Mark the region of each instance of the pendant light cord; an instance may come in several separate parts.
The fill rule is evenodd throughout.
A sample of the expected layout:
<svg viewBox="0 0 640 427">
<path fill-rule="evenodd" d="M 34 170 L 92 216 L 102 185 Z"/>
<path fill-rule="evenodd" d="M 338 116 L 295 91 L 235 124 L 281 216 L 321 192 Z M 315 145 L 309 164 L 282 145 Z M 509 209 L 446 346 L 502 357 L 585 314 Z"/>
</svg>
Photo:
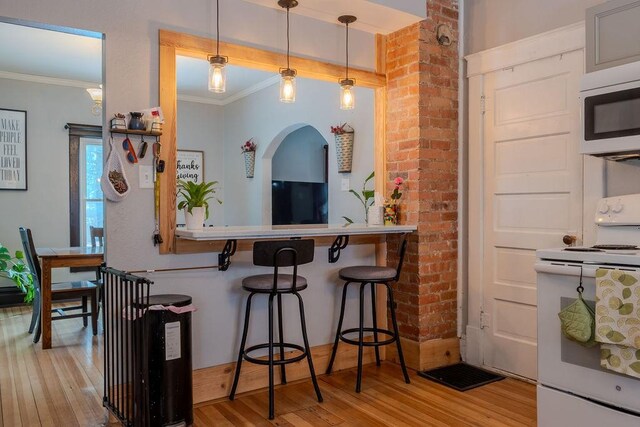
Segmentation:
<svg viewBox="0 0 640 427">
<path fill-rule="evenodd" d="M 289 13 L 290 9 L 291 8 L 287 7 L 286 22 L 287 20 L 287 69 L 290 69 L 290 32 Z"/>
<path fill-rule="evenodd" d="M 216 35 L 217 33 L 216 40 L 217 38 L 216 47 L 216 56 L 219 56 L 220 36 L 220 21 L 219 4 L 219 0 L 216 0 L 216 12 L 217 26 Z"/>
<path fill-rule="evenodd" d="M 349 23 L 346 23 L 346 79 L 349 79 Z"/>
</svg>

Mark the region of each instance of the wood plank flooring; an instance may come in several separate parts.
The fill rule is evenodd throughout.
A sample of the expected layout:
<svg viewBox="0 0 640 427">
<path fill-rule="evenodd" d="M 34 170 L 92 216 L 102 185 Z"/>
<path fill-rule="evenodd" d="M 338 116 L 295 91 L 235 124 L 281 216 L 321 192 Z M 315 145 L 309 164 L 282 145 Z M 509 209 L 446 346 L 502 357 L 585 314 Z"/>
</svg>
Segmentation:
<svg viewBox="0 0 640 427">
<path fill-rule="evenodd" d="M 463 393 L 458 392 L 420 378 L 411 371 L 411 385 L 403 383 L 399 367 L 389 362 L 379 367 L 371 365 L 365 367 L 361 394 L 354 393 L 355 368 L 319 378 L 325 403 L 317 403 L 311 382 L 306 380 L 277 387 L 276 395 L 276 420 L 267 421 L 268 393 L 263 390 L 238 395 L 234 403 L 224 399 L 199 406 L 194 410 L 195 426 L 355 426 L 533 426 L 536 422 L 535 386 L 509 379 Z M 84 329 L 80 318 L 53 322 L 53 349 L 43 351 L 40 345 L 34 345 L 27 331 L 31 314 L 30 307 L 0 309 L 0 427 L 37 426 L 102 426 L 108 424 L 108 416 L 101 403 L 103 381 L 102 340 L 91 335 L 91 327 Z"/>
</svg>

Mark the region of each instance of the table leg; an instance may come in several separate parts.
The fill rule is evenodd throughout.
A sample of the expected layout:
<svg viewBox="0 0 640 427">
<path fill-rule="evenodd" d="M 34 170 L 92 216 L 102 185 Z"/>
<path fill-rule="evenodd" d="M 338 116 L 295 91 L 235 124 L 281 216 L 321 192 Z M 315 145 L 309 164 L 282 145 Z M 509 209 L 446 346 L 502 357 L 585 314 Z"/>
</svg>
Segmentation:
<svg viewBox="0 0 640 427">
<path fill-rule="evenodd" d="M 40 318 L 42 335 L 41 337 L 43 349 L 50 349 L 52 344 L 51 339 L 51 305 L 52 301 L 51 294 L 51 263 L 49 259 L 43 257 L 42 262 L 42 274 L 41 293 L 40 297 L 41 303 L 41 314 Z"/>
</svg>

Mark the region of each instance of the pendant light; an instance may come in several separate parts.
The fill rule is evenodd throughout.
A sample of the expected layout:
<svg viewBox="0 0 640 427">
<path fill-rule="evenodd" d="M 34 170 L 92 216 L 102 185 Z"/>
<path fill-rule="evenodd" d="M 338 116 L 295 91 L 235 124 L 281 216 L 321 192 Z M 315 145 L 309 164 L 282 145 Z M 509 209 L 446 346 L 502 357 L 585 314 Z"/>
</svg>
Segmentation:
<svg viewBox="0 0 640 427">
<path fill-rule="evenodd" d="M 209 69 L 208 90 L 215 93 L 224 93 L 226 90 L 226 71 L 225 67 L 228 61 L 228 57 L 219 55 L 220 35 L 220 23 L 219 0 L 216 0 L 216 17 L 217 21 L 216 26 L 216 55 L 210 56 L 208 58 L 210 64 Z"/>
<path fill-rule="evenodd" d="M 299 4 L 297 0 L 279 0 L 278 5 L 283 8 L 286 8 L 287 30 L 287 67 L 283 69 L 280 69 L 281 80 L 280 87 L 280 101 L 284 103 L 294 103 L 296 96 L 296 83 L 295 78 L 297 73 L 295 69 L 290 69 L 290 28 L 289 21 L 290 9 L 295 7 Z"/>
<path fill-rule="evenodd" d="M 357 20 L 356 16 L 348 15 L 343 15 L 338 18 L 338 22 L 345 24 L 346 30 L 346 74 L 344 79 L 340 80 L 340 108 L 343 110 L 349 110 L 355 108 L 355 95 L 353 89 L 355 83 L 355 79 L 349 79 L 349 25 Z"/>
<path fill-rule="evenodd" d="M 101 83 L 98 88 L 87 88 L 86 90 L 89 94 L 94 103 L 91 109 L 92 114 L 96 116 L 100 115 L 102 111 L 103 92 Z"/>
</svg>

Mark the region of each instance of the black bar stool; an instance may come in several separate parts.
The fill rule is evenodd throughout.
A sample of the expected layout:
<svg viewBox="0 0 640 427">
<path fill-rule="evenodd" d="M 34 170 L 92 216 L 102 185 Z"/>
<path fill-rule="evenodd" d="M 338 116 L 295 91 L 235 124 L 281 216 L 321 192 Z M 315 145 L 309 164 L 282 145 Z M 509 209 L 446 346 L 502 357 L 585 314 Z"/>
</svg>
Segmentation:
<svg viewBox="0 0 640 427">
<path fill-rule="evenodd" d="M 307 335 L 303 301 L 298 292 L 307 288 L 307 279 L 297 275 L 297 266 L 312 262 L 314 257 L 314 239 L 306 240 L 272 241 L 255 242 L 253 248 L 253 265 L 274 267 L 274 273 L 250 276 L 242 280 L 242 288 L 250 293 L 247 300 L 243 333 L 240 346 L 233 385 L 229 396 L 230 400 L 234 400 L 243 359 L 255 364 L 268 365 L 269 369 L 269 419 L 274 419 L 274 377 L 273 370 L 275 365 L 280 365 L 282 383 L 286 385 L 286 378 L 285 365 L 307 358 L 313 384 L 319 402 L 323 401 L 321 393 L 315 374 Z M 265 294 L 269 295 L 268 331 L 269 337 L 268 343 L 255 345 L 245 349 L 246 340 L 250 317 L 251 300 L 257 294 Z M 298 298 L 304 347 L 295 344 L 284 342 L 283 335 L 282 306 L 282 294 L 293 294 Z M 273 298 L 277 296 L 278 310 L 279 342 L 273 343 Z M 268 348 L 268 360 L 249 356 L 252 351 Z M 285 359 L 285 349 L 301 351 L 300 355 Z M 278 271 L 280 267 L 293 267 L 293 274 L 282 274 Z M 273 351 L 274 347 L 279 348 L 281 357 L 274 361 Z"/>
<path fill-rule="evenodd" d="M 343 288 L 340 315 L 332 353 L 326 374 L 331 373 L 336 354 L 339 341 L 358 346 L 358 366 L 356 388 L 356 392 L 361 392 L 362 366 L 363 348 L 373 346 L 375 350 L 376 364 L 380 366 L 379 346 L 391 344 L 396 341 L 398 355 L 406 384 L 410 381 L 404 360 L 396 318 L 395 307 L 391 282 L 395 282 L 399 279 L 406 249 L 407 242 L 405 237 L 401 243 L 399 249 L 399 261 L 396 269 L 388 267 L 368 266 L 356 266 L 343 268 L 339 272 L 339 277 L 345 281 Z M 350 283 L 360 283 L 359 298 L 359 327 L 342 330 L 345 308 L 347 290 Z M 376 284 L 384 284 L 387 289 L 389 310 L 390 309 L 393 327 L 393 331 L 377 327 L 376 302 Z M 372 314 L 373 327 L 364 327 L 364 292 L 366 285 L 371 285 Z M 364 332 L 373 332 L 373 341 L 364 341 Z M 358 339 L 350 339 L 345 335 L 358 332 Z M 380 333 L 390 337 L 382 340 L 377 339 Z"/>
</svg>

